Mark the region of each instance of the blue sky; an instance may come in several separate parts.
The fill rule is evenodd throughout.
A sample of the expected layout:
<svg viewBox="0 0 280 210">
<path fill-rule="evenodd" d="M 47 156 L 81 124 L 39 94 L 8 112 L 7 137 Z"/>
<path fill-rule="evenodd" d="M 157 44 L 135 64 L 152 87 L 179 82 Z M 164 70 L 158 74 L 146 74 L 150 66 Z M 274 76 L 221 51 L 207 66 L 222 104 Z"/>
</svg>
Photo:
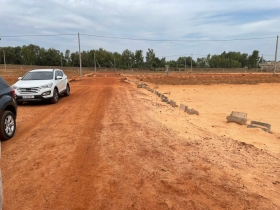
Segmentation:
<svg viewBox="0 0 280 210">
<path fill-rule="evenodd" d="M 46 0 L 42 1 L 30 0 L 0 0 L 0 17 L 1 21 L 0 28 L 0 47 L 7 46 L 19 46 L 33 44 L 47 48 L 52 47 L 64 52 L 68 49 L 73 52 L 78 50 L 78 44 L 77 35 L 69 36 L 59 36 L 51 37 L 47 36 L 29 37 L 4 37 L 7 36 L 33 34 L 43 35 L 62 34 L 83 34 L 156 40 L 191 40 L 196 42 L 152 41 L 137 41 L 105 38 L 90 36 L 81 36 L 81 49 L 86 50 L 102 48 L 109 51 L 121 53 L 125 48 L 133 51 L 141 49 L 145 53 L 148 48 L 153 48 L 157 56 L 165 56 L 169 59 L 175 59 L 179 56 L 188 56 L 193 54 L 194 58 L 209 54 L 219 54 L 225 51 L 239 51 L 243 53 L 250 53 L 254 50 L 259 50 L 267 60 L 274 60 L 276 36 L 280 34 L 280 0 L 198 0 L 194 1 L 180 0 L 97 0 L 93 1 L 85 0 Z M 267 39 L 239 41 L 204 41 L 207 40 L 222 40 L 260 38 L 258 37 L 272 37 Z"/>
</svg>

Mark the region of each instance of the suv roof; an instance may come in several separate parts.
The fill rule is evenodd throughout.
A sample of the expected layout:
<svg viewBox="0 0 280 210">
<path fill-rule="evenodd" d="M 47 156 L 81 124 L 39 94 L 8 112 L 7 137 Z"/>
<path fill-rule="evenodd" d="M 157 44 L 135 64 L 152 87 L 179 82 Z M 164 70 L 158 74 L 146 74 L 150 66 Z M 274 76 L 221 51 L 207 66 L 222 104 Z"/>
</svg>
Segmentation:
<svg viewBox="0 0 280 210">
<path fill-rule="evenodd" d="M 61 70 L 59 69 L 33 69 L 35 70 L 31 70 L 30 72 L 43 71 L 48 71 Z"/>
</svg>

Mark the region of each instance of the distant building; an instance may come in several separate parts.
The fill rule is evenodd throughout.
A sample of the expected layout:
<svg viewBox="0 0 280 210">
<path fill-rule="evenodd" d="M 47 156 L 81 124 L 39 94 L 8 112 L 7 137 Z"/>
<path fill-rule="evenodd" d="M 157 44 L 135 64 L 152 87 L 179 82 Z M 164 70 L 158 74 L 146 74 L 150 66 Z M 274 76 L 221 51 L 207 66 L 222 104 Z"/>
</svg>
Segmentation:
<svg viewBox="0 0 280 210">
<path fill-rule="evenodd" d="M 259 64 L 261 68 L 261 71 L 274 71 L 274 66 L 275 62 L 273 61 L 267 61 L 261 64 Z M 280 71 L 280 62 L 276 62 L 276 71 Z"/>
</svg>

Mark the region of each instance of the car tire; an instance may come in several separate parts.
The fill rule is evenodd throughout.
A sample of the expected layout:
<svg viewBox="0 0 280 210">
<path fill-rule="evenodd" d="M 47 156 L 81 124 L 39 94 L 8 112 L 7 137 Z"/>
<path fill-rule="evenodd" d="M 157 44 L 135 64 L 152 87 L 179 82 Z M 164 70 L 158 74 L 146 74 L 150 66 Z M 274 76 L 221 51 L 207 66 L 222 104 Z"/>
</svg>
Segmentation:
<svg viewBox="0 0 280 210">
<path fill-rule="evenodd" d="M 54 104 L 58 102 L 59 95 L 57 89 L 55 88 L 53 92 L 53 96 L 51 100 L 51 103 Z"/>
<path fill-rule="evenodd" d="M 70 88 L 69 84 L 67 84 L 65 94 L 63 95 L 68 96 L 70 95 Z"/>
<path fill-rule="evenodd" d="M 4 111 L 0 119 L 0 136 L 1 140 L 7 140 L 13 137 L 15 133 L 16 129 L 16 122 L 15 115 L 10 111 Z"/>
</svg>

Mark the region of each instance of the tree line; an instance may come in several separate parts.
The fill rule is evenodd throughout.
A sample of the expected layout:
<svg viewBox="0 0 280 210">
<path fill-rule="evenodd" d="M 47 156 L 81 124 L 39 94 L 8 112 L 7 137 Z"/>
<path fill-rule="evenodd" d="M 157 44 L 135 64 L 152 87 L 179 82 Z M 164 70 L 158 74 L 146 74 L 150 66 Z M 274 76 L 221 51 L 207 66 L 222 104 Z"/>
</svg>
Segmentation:
<svg viewBox="0 0 280 210">
<path fill-rule="evenodd" d="M 148 49 L 144 57 L 142 50 L 137 50 L 133 52 L 127 49 L 122 52 L 121 54 L 117 52 L 110 52 L 100 48 L 97 50 L 81 51 L 82 67 L 94 67 L 95 63 L 97 67 L 116 68 L 124 69 L 139 68 L 151 69 L 164 68 L 167 64 L 171 68 L 177 69 L 186 67 L 190 68 L 191 66 L 195 68 L 245 68 L 243 67 L 251 68 L 257 68 L 263 59 L 259 57 L 259 50 L 254 50 L 251 55 L 246 53 L 234 52 L 224 52 L 219 55 L 209 55 L 193 60 L 191 56 L 180 57 L 176 60 L 171 60 L 167 61 L 165 57 L 161 58 L 157 57 L 153 49 Z M 4 47 L 0 48 L 0 63 L 4 64 L 4 53 L 6 64 L 32 65 L 45 66 L 58 66 L 79 67 L 79 51 L 71 52 L 67 49 L 64 53 L 53 48 L 46 49 L 35 45 L 31 44 L 27 46 L 26 45 L 14 47 Z"/>
</svg>

